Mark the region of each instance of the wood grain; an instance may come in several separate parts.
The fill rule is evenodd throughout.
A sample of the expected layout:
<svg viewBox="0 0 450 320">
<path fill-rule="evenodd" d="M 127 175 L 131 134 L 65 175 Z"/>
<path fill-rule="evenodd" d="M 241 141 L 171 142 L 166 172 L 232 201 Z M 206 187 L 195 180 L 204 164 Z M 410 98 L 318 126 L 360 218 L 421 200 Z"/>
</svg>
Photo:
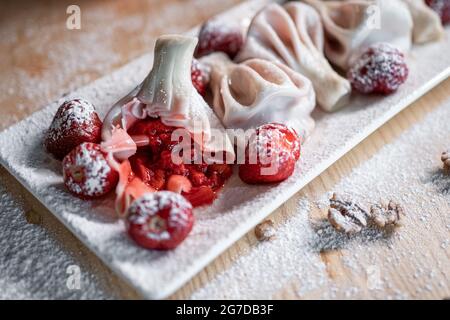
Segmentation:
<svg viewBox="0 0 450 320">
<path fill-rule="evenodd" d="M 153 50 L 153 44 L 157 36 L 166 33 L 181 33 L 203 22 L 209 17 L 223 11 L 243 0 L 210 1 L 206 0 L 131 0 L 124 1 L 104 0 L 80 0 L 76 1 L 81 11 L 81 30 L 67 30 L 66 25 L 66 8 L 74 1 L 66 0 L 48 0 L 26 1 L 0 1 L 0 68 L 0 109 L 3 115 L 0 124 L 0 130 L 14 123 L 58 98 L 64 94 L 89 83 L 148 51 Z"/>
<path fill-rule="evenodd" d="M 72 90 L 108 73 L 150 49 L 156 35 L 165 32 L 181 32 L 199 23 L 208 17 L 235 4 L 239 0 L 213 1 L 176 0 L 164 1 L 91 1 L 83 0 L 77 1 L 82 10 L 83 24 L 82 30 L 72 31 L 65 29 L 66 8 L 70 1 L 41 0 L 5 2 L 0 3 L 0 107 L 4 115 L 0 120 L 0 129 L 8 126 L 37 110 L 67 91 Z M 338 161 L 272 214 L 270 218 L 278 225 L 294 214 L 298 199 L 302 196 L 312 200 L 319 195 L 330 190 L 356 167 L 376 154 L 382 146 L 393 141 L 403 132 L 422 119 L 426 113 L 436 108 L 450 96 L 450 80 L 447 80 L 391 120 Z M 10 176 L 4 169 L 0 168 L 0 179 L 15 196 L 26 199 L 29 207 L 27 218 L 30 223 L 38 224 L 52 232 L 57 240 L 80 261 L 81 266 L 94 272 L 100 277 L 108 288 L 121 298 L 139 298 L 136 292 L 116 276 L 92 253 L 67 230 L 37 201 Z M 416 292 L 415 284 L 406 276 L 414 271 L 412 266 L 402 262 L 388 270 L 390 278 L 395 279 L 395 286 L 415 298 L 433 298 L 440 299 L 450 296 L 448 264 L 441 264 L 437 261 L 450 261 L 449 252 L 434 252 L 431 260 L 418 260 L 416 264 L 434 266 L 438 275 L 430 281 L 432 291 Z M 170 298 L 175 299 L 188 298 L 192 292 L 205 285 L 219 273 L 228 269 L 237 258 L 256 245 L 257 241 L 251 231 L 227 250 Z M 356 285 L 364 287 L 364 281 L 349 270 L 342 261 L 347 252 L 342 250 L 322 253 L 321 258 L 326 265 L 328 276 L 335 285 L 345 289 Z M 313 292 L 305 296 L 299 296 L 296 289 L 299 284 L 294 281 L 273 296 L 282 299 L 304 299 L 320 297 L 320 292 Z M 376 295 L 369 290 L 362 290 L 357 297 L 364 298 L 386 297 L 395 294 L 387 290 Z M 98 47 L 115 52 L 114 58 L 102 52 L 85 53 Z M 65 57 L 48 55 L 49 50 L 60 52 L 76 50 Z M 437 220 L 431 220 L 431 231 L 443 232 Z M 310 214 L 319 216 L 325 214 L 317 208 Z M 393 249 L 399 252 L 412 249 L 404 246 Z M 446 288 L 438 285 L 442 281 L 446 283 Z M 39 87 L 29 89 L 29 83 Z M 382 255 L 385 248 L 377 248 Z M 181 11 L 183 18 L 178 17 Z M 339 295 L 335 298 L 346 298 Z"/>
</svg>

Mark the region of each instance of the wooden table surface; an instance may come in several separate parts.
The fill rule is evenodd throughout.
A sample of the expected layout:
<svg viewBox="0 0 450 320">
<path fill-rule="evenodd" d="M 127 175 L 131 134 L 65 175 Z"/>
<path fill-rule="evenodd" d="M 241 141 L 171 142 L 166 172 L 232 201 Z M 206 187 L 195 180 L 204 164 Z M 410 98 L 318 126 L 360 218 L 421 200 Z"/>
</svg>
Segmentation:
<svg viewBox="0 0 450 320">
<path fill-rule="evenodd" d="M 0 129 L 5 128 L 44 106 L 65 93 L 108 73 L 152 48 L 155 37 L 161 33 L 182 32 L 200 23 L 210 16 L 241 1 L 237 0 L 210 1 L 206 0 L 182 0 L 76 1 L 81 8 L 82 30 L 67 30 L 65 26 L 67 7 L 72 1 L 35 0 L 0 3 L 0 109 L 2 113 L 0 120 Z M 424 118 L 426 113 L 438 107 L 443 100 L 450 98 L 450 78 L 388 122 L 323 173 L 271 215 L 276 225 L 285 220 L 294 213 L 297 200 L 301 197 L 314 198 L 331 189 L 357 166 L 371 158 L 384 145 L 395 140 L 400 134 Z M 92 268 L 105 283 L 123 298 L 139 298 L 135 291 L 118 278 L 92 253 L 67 230 L 1 167 L 0 178 L 10 192 L 24 196 L 29 203 L 28 220 L 32 223 L 36 222 L 54 232 L 55 237 L 85 265 Z M 188 298 L 192 292 L 209 282 L 217 273 L 227 269 L 241 254 L 258 243 L 251 231 L 220 256 L 171 297 L 175 299 Z M 447 284 L 444 288 L 418 293 L 411 286 L 402 275 L 412 271 L 413 266 L 402 264 L 388 271 L 392 279 L 397 279 L 396 287 L 401 288 L 415 298 L 433 298 L 440 299 L 450 296 L 448 281 L 445 277 L 447 264 L 440 264 L 437 257 L 428 261 L 418 261 L 418 264 L 434 265 L 439 276 L 430 280 L 433 287 L 444 280 Z M 340 286 L 348 286 L 360 282 L 341 261 L 346 252 L 335 250 L 322 255 L 331 280 Z M 316 298 L 317 292 L 300 297 L 292 285 L 287 285 L 273 297 L 282 299 Z M 366 290 L 361 293 L 360 298 L 373 298 L 372 292 Z M 431 220 L 431 231 L 440 222 Z M 448 262 L 450 254 L 444 252 Z M 409 250 L 406 246 L 397 250 Z M 392 293 L 386 291 L 386 296 Z"/>
</svg>

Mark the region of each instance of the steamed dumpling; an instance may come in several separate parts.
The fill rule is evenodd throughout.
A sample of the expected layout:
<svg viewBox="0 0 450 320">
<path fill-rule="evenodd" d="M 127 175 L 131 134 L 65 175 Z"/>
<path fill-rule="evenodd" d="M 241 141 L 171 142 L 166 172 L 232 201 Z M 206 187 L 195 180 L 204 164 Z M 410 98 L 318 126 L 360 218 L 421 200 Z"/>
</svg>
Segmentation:
<svg viewBox="0 0 450 320">
<path fill-rule="evenodd" d="M 298 134 L 304 137 L 308 135 L 314 127 L 314 122 L 310 115 L 315 106 L 315 94 L 311 82 L 302 75 L 279 63 L 261 59 L 250 59 L 239 64 L 235 63 L 222 53 L 216 53 L 203 58 L 200 61 L 210 67 L 210 85 L 212 90 L 214 111 L 226 128 L 243 129 L 255 128 L 264 124 L 274 122 L 284 124 L 296 130 Z"/>
<path fill-rule="evenodd" d="M 405 4 L 399 0 L 358 0 L 336 1 L 303 0 L 312 6 L 319 12 L 323 25 L 325 33 L 325 54 L 330 61 L 344 70 L 347 70 L 363 51 L 371 45 L 380 42 L 388 43 L 396 47 L 403 52 L 408 52 L 411 46 L 413 22 L 410 12 Z"/>
<path fill-rule="evenodd" d="M 444 30 L 439 15 L 430 8 L 425 4 L 424 0 L 403 0 L 407 5 L 411 13 L 413 21 L 413 41 L 416 43 L 424 43 L 439 40 L 443 35 Z"/>
<path fill-rule="evenodd" d="M 322 25 L 318 14 L 311 6 L 297 2 L 290 2 L 283 6 L 276 4 L 270 4 L 263 8 L 254 18 L 250 24 L 246 41 L 236 60 L 240 62 L 254 58 L 259 58 L 286 65 L 292 69 L 304 75 L 311 81 L 315 91 L 318 104 L 327 111 L 334 111 L 345 104 L 351 91 L 350 83 L 334 71 L 323 54 L 324 37 Z"/>
<path fill-rule="evenodd" d="M 118 125 L 127 131 L 136 121 L 150 117 L 159 117 L 164 124 L 187 129 L 193 139 L 209 153 L 225 154 L 228 159 L 234 159 L 234 151 L 223 126 L 212 110 L 194 88 L 191 79 L 191 64 L 195 47 L 197 43 L 197 38 L 176 35 L 168 35 L 158 38 L 155 47 L 153 68 L 144 81 L 129 94 L 114 105 L 105 118 L 102 134 L 104 142 L 112 136 L 112 129 Z"/>
</svg>

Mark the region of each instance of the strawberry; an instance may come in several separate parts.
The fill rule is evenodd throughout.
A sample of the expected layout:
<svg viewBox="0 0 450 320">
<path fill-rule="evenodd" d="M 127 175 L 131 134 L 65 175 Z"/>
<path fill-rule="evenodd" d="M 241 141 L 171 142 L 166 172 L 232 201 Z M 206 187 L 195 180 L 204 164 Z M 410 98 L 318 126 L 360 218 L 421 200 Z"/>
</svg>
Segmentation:
<svg viewBox="0 0 450 320">
<path fill-rule="evenodd" d="M 183 176 L 187 175 L 189 171 L 188 171 L 183 163 L 177 164 L 172 161 L 172 153 L 166 150 L 161 152 L 160 157 L 159 164 L 162 169 L 163 167 L 167 174 L 172 174 L 183 175 Z"/>
<path fill-rule="evenodd" d="M 97 198 L 107 194 L 115 187 L 118 181 L 118 173 L 111 168 L 106 158 L 106 154 L 101 151 L 100 145 L 93 143 L 86 142 L 74 148 L 62 161 L 63 169 L 63 174 L 64 182 L 69 191 L 80 198 L 87 199 Z"/>
<path fill-rule="evenodd" d="M 177 128 L 165 126 L 159 119 L 151 119 L 149 118 L 136 123 L 129 131 L 133 137 L 142 135 L 149 138 L 150 145 L 138 147 L 137 153 L 130 158 L 131 167 L 134 174 L 148 186 L 158 190 L 166 189 L 174 192 L 181 193 L 189 199 L 193 201 L 193 205 L 197 206 L 202 204 L 211 203 L 216 197 L 215 192 L 219 190 L 224 184 L 227 179 L 232 175 L 232 169 L 230 165 L 226 164 L 213 164 L 209 165 L 203 162 L 199 163 L 175 163 L 172 159 L 172 153 L 173 145 L 177 142 L 172 142 L 170 138 L 172 131 Z"/>
<path fill-rule="evenodd" d="M 156 169 L 155 168 L 154 173 L 150 182 L 150 185 L 157 190 L 159 190 L 163 189 L 166 183 L 166 175 L 164 170 L 162 169 Z"/>
<path fill-rule="evenodd" d="M 425 0 L 426 4 L 433 10 L 438 14 L 441 20 L 442 24 L 446 24 L 450 22 L 450 1 L 446 0 Z"/>
<path fill-rule="evenodd" d="M 136 243 L 145 248 L 149 249 L 166 250 L 175 248 L 185 239 L 192 229 L 194 221 L 194 216 L 192 212 L 192 206 L 185 198 L 178 194 L 170 191 L 160 191 L 153 193 L 147 193 L 133 202 L 128 210 L 127 223 L 127 230 L 129 235 Z"/>
<path fill-rule="evenodd" d="M 222 187 L 227 179 L 231 176 L 233 171 L 231 166 L 227 164 L 212 164 L 208 166 L 207 170 L 207 174 L 209 178 L 209 185 L 214 189 L 212 190 L 216 190 Z"/>
<path fill-rule="evenodd" d="M 397 90 L 399 86 L 405 82 L 408 76 L 409 71 L 403 54 L 396 48 L 386 43 L 380 43 L 371 46 L 363 53 L 348 72 L 348 77 L 354 89 L 364 94 L 373 93 L 388 94 Z"/>
<path fill-rule="evenodd" d="M 194 207 L 202 206 L 203 205 L 212 203 L 216 197 L 216 195 L 212 188 L 208 186 L 201 186 L 199 187 L 193 187 L 190 192 L 185 192 L 181 194 L 192 204 L 193 208 Z"/>
<path fill-rule="evenodd" d="M 217 51 L 224 52 L 232 59 L 235 57 L 242 47 L 244 40 L 242 32 L 239 25 L 226 23 L 220 21 L 216 19 L 213 19 L 206 22 L 202 27 L 199 33 L 199 41 L 195 56 L 197 57 L 201 57 Z"/>
<path fill-rule="evenodd" d="M 167 183 L 167 190 L 172 191 L 177 193 L 188 192 L 192 189 L 192 185 L 189 179 L 183 176 L 177 175 L 171 175 L 168 180 Z"/>
<path fill-rule="evenodd" d="M 230 165 L 226 164 L 212 164 L 208 166 L 207 171 L 210 174 L 216 173 L 220 175 L 223 179 L 228 179 L 232 174 L 232 168 Z"/>
<path fill-rule="evenodd" d="M 191 79 L 194 86 L 198 93 L 203 96 L 205 95 L 207 83 L 207 76 L 204 70 L 204 68 L 197 59 L 194 58 L 192 62 L 191 69 Z"/>
<path fill-rule="evenodd" d="M 171 133 L 176 129 L 175 127 L 167 126 L 161 122 L 161 120 L 157 118 L 149 118 L 145 120 L 138 122 L 130 128 L 129 133 L 131 135 L 143 135 L 147 136 L 149 140 L 148 143 L 150 149 L 154 155 L 158 155 L 164 150 L 171 150 L 172 148 L 177 142 L 171 142 Z"/>
<path fill-rule="evenodd" d="M 164 170 L 153 167 L 150 164 L 149 158 L 146 157 L 144 153 L 141 152 L 130 158 L 131 166 L 133 171 L 136 175 L 138 177 L 147 185 L 157 190 L 163 189 L 165 184 L 165 174 Z"/>
<path fill-rule="evenodd" d="M 102 123 L 93 105 L 89 102 L 82 99 L 74 99 L 63 103 L 58 109 L 48 130 L 45 135 L 44 142 L 44 146 L 48 152 L 54 155 L 57 159 L 61 160 L 74 148 L 84 142 L 90 142 L 99 143 L 101 139 L 101 133 Z"/>
<path fill-rule="evenodd" d="M 189 177 L 192 182 L 193 185 L 195 186 L 199 186 L 207 184 L 208 180 L 208 179 L 204 173 L 196 171 L 191 171 Z"/>
<path fill-rule="evenodd" d="M 246 147 L 244 164 L 239 164 L 239 177 L 245 182 L 250 184 L 273 183 L 282 181 L 288 178 L 293 172 L 295 166 L 295 162 L 299 159 L 300 153 L 300 141 L 298 136 L 295 131 L 281 124 L 272 123 L 261 126 L 256 129 L 256 133 L 250 140 Z"/>
</svg>

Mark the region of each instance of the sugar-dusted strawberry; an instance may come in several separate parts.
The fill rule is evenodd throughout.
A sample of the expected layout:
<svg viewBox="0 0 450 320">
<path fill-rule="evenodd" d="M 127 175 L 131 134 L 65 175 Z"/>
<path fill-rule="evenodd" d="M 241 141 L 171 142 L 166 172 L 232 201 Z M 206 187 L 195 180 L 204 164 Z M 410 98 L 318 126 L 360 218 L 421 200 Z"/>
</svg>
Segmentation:
<svg viewBox="0 0 450 320">
<path fill-rule="evenodd" d="M 425 0 L 426 4 L 438 14 L 441 19 L 442 23 L 442 24 L 446 24 L 450 22 L 450 1 L 448 0 Z"/>
<path fill-rule="evenodd" d="M 101 139 L 101 133 L 102 123 L 93 105 L 89 102 L 82 99 L 75 99 L 62 103 L 54 117 L 50 127 L 46 133 L 44 140 L 44 145 L 47 151 L 55 156 L 59 160 L 63 159 L 72 149 L 84 142 L 91 142 L 98 143 Z"/>
<path fill-rule="evenodd" d="M 197 91 L 200 95 L 204 96 L 206 91 L 206 87 L 208 83 L 208 76 L 204 68 L 205 68 L 198 60 L 194 58 L 192 62 L 191 69 L 191 79 L 194 86 Z"/>
<path fill-rule="evenodd" d="M 394 47 L 386 43 L 378 43 L 370 47 L 361 55 L 348 72 L 348 79 L 352 84 L 353 88 L 360 92 L 365 94 L 372 93 L 388 94 L 397 90 L 399 86 L 405 82 L 408 76 L 409 71 L 403 53 Z"/>
<path fill-rule="evenodd" d="M 127 225 L 128 233 L 135 242 L 144 248 L 162 250 L 166 250 L 175 248 L 185 239 L 192 229 L 194 221 L 194 216 L 192 212 L 192 206 L 182 195 L 169 191 L 160 191 L 153 193 L 147 193 L 132 203 L 128 210 Z"/>
<path fill-rule="evenodd" d="M 255 133 L 250 139 L 246 147 L 244 164 L 239 164 L 239 177 L 245 182 L 251 184 L 259 184 L 280 182 L 288 178 L 293 172 L 296 162 L 300 155 L 300 141 L 298 136 L 295 131 L 281 124 L 272 123 L 258 127 Z"/>
<path fill-rule="evenodd" d="M 105 195 L 111 191 L 116 185 L 118 181 L 118 173 L 111 168 L 106 158 L 106 154 L 101 151 L 100 145 L 93 143 L 86 142 L 74 148 L 62 161 L 64 183 L 70 192 L 79 197 L 85 199 L 97 198 Z"/>
<path fill-rule="evenodd" d="M 204 24 L 201 29 L 199 35 L 199 41 L 196 52 L 196 57 L 201 57 L 217 51 L 224 52 L 232 59 L 235 57 L 242 47 L 244 39 L 240 26 L 238 24 L 228 23 L 215 19 L 211 19 Z"/>
</svg>

